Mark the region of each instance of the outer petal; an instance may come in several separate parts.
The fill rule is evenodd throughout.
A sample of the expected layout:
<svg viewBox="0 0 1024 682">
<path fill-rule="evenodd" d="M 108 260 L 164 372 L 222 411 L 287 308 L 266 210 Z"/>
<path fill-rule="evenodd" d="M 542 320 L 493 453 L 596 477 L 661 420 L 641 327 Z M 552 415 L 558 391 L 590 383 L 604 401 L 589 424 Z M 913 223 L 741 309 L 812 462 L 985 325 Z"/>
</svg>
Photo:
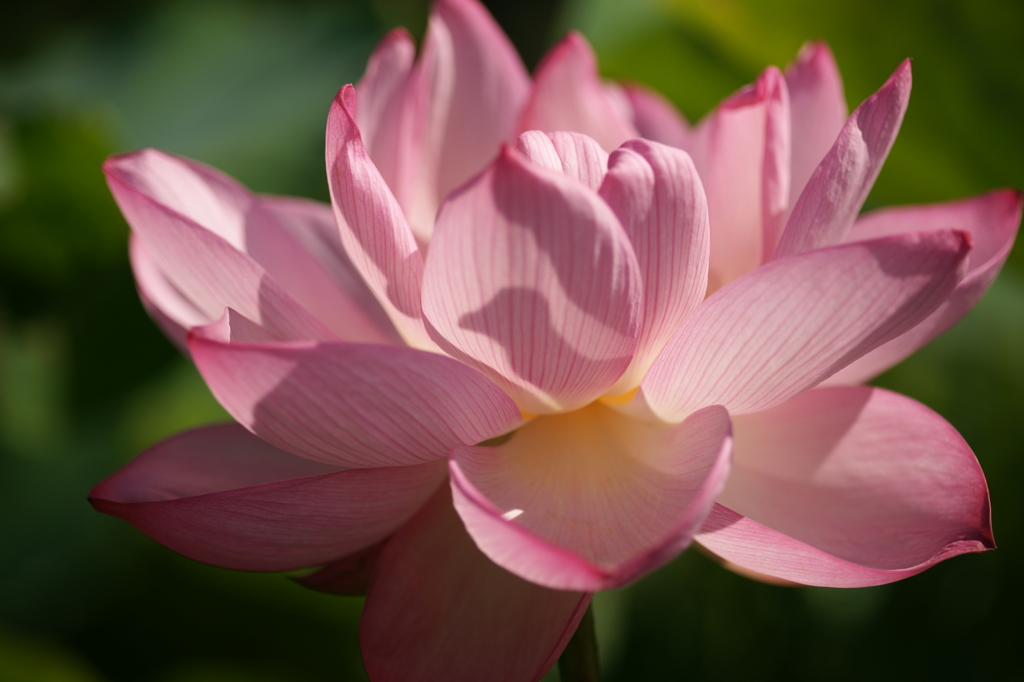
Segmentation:
<svg viewBox="0 0 1024 682">
<path fill-rule="evenodd" d="M 810 42 L 803 46 L 794 63 L 786 69 L 785 78 L 789 94 L 792 127 L 791 176 L 789 207 L 794 206 L 812 174 L 834 144 L 847 119 L 848 113 L 841 77 L 830 49 L 824 42 Z"/>
<path fill-rule="evenodd" d="M 139 238 L 132 233 L 129 243 L 129 257 L 140 299 L 149 314 L 174 344 L 187 353 L 186 338 L 190 327 L 207 324 L 212 321 L 194 306 L 163 274 L 146 251 L 145 247 Z"/>
<path fill-rule="evenodd" d="M 682 149 L 691 149 L 694 133 L 689 124 L 672 104 L 657 92 L 635 84 L 625 86 L 624 91 L 633 112 L 633 123 L 642 137 L 657 142 Z"/>
<path fill-rule="evenodd" d="M 449 495 L 445 490 L 393 537 L 383 552 L 364 607 L 360 629 L 360 641 L 367 673 L 374 682 L 406 682 L 410 680 L 443 680 L 447 682 L 537 682 L 557 660 L 586 611 L 592 595 L 550 590 L 525 581 L 496 566 L 475 547 L 452 508 Z"/>
<path fill-rule="evenodd" d="M 636 253 L 644 285 L 644 317 L 637 349 L 629 368 L 610 392 L 616 394 L 635 388 L 657 355 L 685 317 L 704 299 L 707 287 L 709 256 L 709 230 L 707 205 L 702 186 L 690 157 L 684 151 L 644 140 L 628 142 L 611 156 L 608 173 L 600 192 L 622 222 Z"/>
<path fill-rule="evenodd" d="M 454 195 L 442 206 L 424 280 L 424 309 L 433 338 L 446 352 L 480 369 L 510 392 L 523 410 L 535 414 L 574 409 L 595 399 L 612 386 L 629 364 L 635 346 L 641 314 L 641 285 L 635 256 L 618 220 L 598 195 L 576 181 L 530 163 L 517 152 L 506 147 L 495 164 Z"/>
<path fill-rule="evenodd" d="M 383 549 L 387 542 L 387 538 L 379 543 L 340 558 L 307 575 L 291 578 L 296 582 L 310 589 L 326 593 L 348 596 L 365 595 L 368 589 Z M 435 466 L 432 464 L 419 466 Z"/>
<path fill-rule="evenodd" d="M 909 59 L 903 62 L 884 85 L 856 109 L 847 121 L 831 149 L 813 173 L 793 208 L 776 251 L 777 258 L 839 243 L 854 222 L 895 140 L 909 101 L 911 86 L 911 64 Z"/>
<path fill-rule="evenodd" d="M 329 289 L 338 289 L 346 296 L 344 301 L 332 296 L 325 297 L 325 304 L 335 307 L 334 315 L 342 319 L 346 316 L 363 320 L 374 328 L 373 335 L 385 342 L 402 343 L 401 338 L 375 296 L 348 257 L 341 241 L 338 226 L 332 207 L 327 204 L 300 198 L 262 195 L 256 198 L 258 208 L 272 216 L 274 220 L 300 247 L 306 256 L 291 262 L 290 267 L 295 268 L 300 265 L 308 270 L 314 269 L 307 256 L 311 256 L 315 261 L 315 269 L 321 270 L 331 284 L 318 277 L 319 290 L 310 286 L 311 297 Z M 346 336 L 344 340 L 353 341 L 352 336 Z M 275 257 L 283 260 L 281 253 Z"/>
<path fill-rule="evenodd" d="M 583 36 L 571 31 L 565 39 L 549 52 L 536 70 L 533 91 L 520 120 L 519 131 L 540 130 L 547 132 L 570 131 L 582 133 L 594 139 L 609 153 L 627 140 L 640 136 L 634 126 L 620 113 L 599 79 L 594 53 Z"/>
<path fill-rule="evenodd" d="M 398 528 L 421 507 L 444 479 L 444 466 L 439 462 L 410 467 L 344 470 L 288 455 L 233 424 L 206 427 L 177 435 L 149 449 L 91 491 L 90 500 L 98 510 L 126 520 L 157 541 L 190 558 L 228 568 L 265 571 L 288 570 L 321 563 L 374 544 Z"/>
<path fill-rule="evenodd" d="M 960 435 L 937 414 L 909 398 L 871 387 L 841 387 L 809 391 L 771 410 L 735 418 L 736 438 L 735 464 L 716 513 L 709 518 L 697 540 L 728 561 L 763 574 L 807 584 L 847 587 L 882 584 L 907 577 L 956 554 L 993 549 L 987 486 L 978 462 Z"/>
<path fill-rule="evenodd" d="M 257 435 L 289 452 L 320 461 L 354 467 L 394 466 L 420 463 L 443 457 L 456 445 L 477 443 L 513 429 L 523 420 L 513 401 L 480 373 L 448 357 L 414 349 L 340 343 L 267 343 L 258 328 L 234 314 L 216 324 L 195 330 L 188 342 L 194 360 L 214 395 L 232 416 Z"/>
<path fill-rule="evenodd" d="M 783 402 L 818 383 L 862 355 L 913 327 L 945 301 L 962 277 L 971 238 L 965 232 L 941 231 L 897 236 L 818 250 L 767 264 L 718 292 L 693 312 L 662 352 L 641 384 L 640 398 L 664 421 L 675 422 L 703 405 L 722 404 L 734 415 L 763 410 Z"/>
<path fill-rule="evenodd" d="M 265 236 L 273 236 L 273 227 L 263 219 L 256 228 L 249 220 L 254 214 L 251 195 L 237 183 L 199 164 L 153 150 L 112 157 L 105 162 L 104 171 L 115 199 L 152 262 L 180 294 L 206 319 L 217 319 L 227 306 L 235 307 L 248 317 L 261 322 L 271 333 L 280 338 L 336 338 L 336 334 L 307 310 L 254 258 L 246 254 L 253 231 Z"/>
<path fill-rule="evenodd" d="M 1020 193 L 1014 190 L 999 190 L 973 199 L 926 206 L 883 209 L 865 215 L 854 225 L 846 239 L 851 242 L 910 231 L 925 231 L 953 227 L 967 231 L 972 235 L 974 246 L 968 258 L 968 272 L 948 300 L 920 324 L 857 360 L 829 379 L 827 383 L 833 385 L 855 383 L 865 381 L 894 365 L 951 327 L 975 305 L 994 280 L 1010 252 L 1021 220 L 1022 199 Z"/>
<path fill-rule="evenodd" d="M 401 335 L 413 346 L 432 347 L 423 326 L 419 299 L 423 265 L 417 244 L 394 197 L 367 154 L 352 114 L 356 94 L 351 86 L 345 86 L 334 99 L 328 119 L 326 156 L 328 176 L 333 206 L 340 230 L 341 241 L 352 263 L 360 273 Z"/>
<path fill-rule="evenodd" d="M 454 505 L 479 548 L 499 565 L 531 582 L 556 589 L 597 590 L 621 586 L 669 561 L 688 545 L 723 486 L 728 473 L 732 447 L 729 416 L 721 406 L 708 407 L 673 428 L 665 429 L 632 420 L 599 403 L 569 414 L 537 418 L 515 433 L 509 441 L 497 447 L 459 447 L 452 452 L 451 468 Z"/>
<path fill-rule="evenodd" d="M 756 83 L 730 97 L 699 127 L 690 151 L 707 193 L 712 234 L 709 290 L 713 291 L 760 265 L 772 250 L 780 232 L 789 194 L 789 111 L 788 96 L 781 73 L 775 67 L 770 67 L 761 74 Z"/>
</svg>

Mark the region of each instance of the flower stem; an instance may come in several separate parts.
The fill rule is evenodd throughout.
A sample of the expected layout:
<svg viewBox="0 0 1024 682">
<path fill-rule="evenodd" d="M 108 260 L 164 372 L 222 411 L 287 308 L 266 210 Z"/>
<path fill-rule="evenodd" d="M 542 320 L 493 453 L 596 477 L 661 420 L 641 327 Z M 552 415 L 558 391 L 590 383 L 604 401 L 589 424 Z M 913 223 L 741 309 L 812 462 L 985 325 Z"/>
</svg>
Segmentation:
<svg viewBox="0 0 1024 682">
<path fill-rule="evenodd" d="M 558 663 L 561 682 L 600 682 L 597 645 L 592 604 L 587 609 L 575 633 L 561 655 Z"/>
</svg>

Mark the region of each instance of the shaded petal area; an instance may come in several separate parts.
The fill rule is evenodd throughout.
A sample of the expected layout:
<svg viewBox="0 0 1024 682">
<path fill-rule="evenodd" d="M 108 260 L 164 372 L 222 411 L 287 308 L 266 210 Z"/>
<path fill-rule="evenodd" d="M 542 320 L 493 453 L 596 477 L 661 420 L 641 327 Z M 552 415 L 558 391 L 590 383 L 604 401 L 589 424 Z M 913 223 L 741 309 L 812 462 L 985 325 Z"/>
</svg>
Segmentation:
<svg viewBox="0 0 1024 682">
<path fill-rule="evenodd" d="M 862 103 L 850 116 L 830 150 L 814 171 L 792 209 L 775 254 L 777 258 L 839 243 L 853 224 L 884 163 L 899 131 L 909 100 L 911 88 L 911 63 L 909 59 L 903 62 L 877 92 Z"/>
<path fill-rule="evenodd" d="M 707 195 L 711 229 L 711 253 L 709 290 L 713 291 L 759 266 L 772 251 L 781 231 L 789 195 L 789 102 L 784 80 L 778 69 L 769 66 L 755 83 L 741 90 L 723 102 L 698 128 L 687 151 L 691 154 Z"/>
<path fill-rule="evenodd" d="M 809 42 L 802 47 L 794 63 L 785 70 L 785 79 L 789 94 L 792 135 L 791 160 L 791 176 L 789 206 L 795 205 L 812 174 L 832 147 L 849 116 L 841 77 L 829 47 L 824 42 Z"/>
<path fill-rule="evenodd" d="M 331 106 L 327 127 L 326 162 L 331 196 L 343 246 L 349 258 L 404 339 L 411 345 L 419 347 L 433 347 L 423 327 L 420 300 L 423 266 L 420 251 L 398 203 L 366 152 L 354 120 L 355 91 L 349 84 L 339 92 Z"/>
<path fill-rule="evenodd" d="M 226 410 L 249 430 L 286 451 L 318 461 L 350 467 L 374 467 L 416 464 L 444 457 L 455 445 L 476 443 L 512 430 L 523 420 L 516 405 L 504 392 L 475 370 L 445 356 L 409 348 L 327 342 L 273 343 L 258 326 L 231 311 L 219 323 L 194 330 L 188 342 L 192 356 L 207 385 Z"/>
<path fill-rule="evenodd" d="M 229 178 L 200 164 L 150 149 L 109 158 L 103 167 L 112 193 L 127 220 L 143 245 L 151 263 L 184 299 L 206 319 L 217 319 L 229 305 L 264 325 L 272 335 L 284 339 L 310 338 L 331 339 L 339 337 L 293 297 L 255 257 L 248 255 L 250 225 L 266 241 L 279 236 L 269 221 L 249 219 L 266 217 L 253 209 L 253 198 L 245 189 Z M 164 298 L 157 298 L 150 301 L 158 306 Z"/>
<path fill-rule="evenodd" d="M 170 549 L 197 560 L 227 568 L 263 571 L 288 570 L 322 563 L 376 543 L 402 525 L 432 495 L 446 475 L 442 462 L 406 467 L 346 470 L 287 454 L 251 434 L 237 424 L 206 427 L 182 433 L 152 447 L 92 490 L 89 501 L 100 511 L 122 518 Z"/>
<path fill-rule="evenodd" d="M 454 504 L 478 547 L 495 562 L 527 580 L 556 589 L 597 590 L 621 586 L 669 561 L 688 545 L 723 486 L 728 473 L 732 447 L 729 415 L 718 405 L 699 411 L 669 430 L 631 419 L 597 403 L 569 414 L 539 417 L 517 431 L 507 443 L 494 447 L 456 447 L 452 453 L 451 472 Z"/>
<path fill-rule="evenodd" d="M 423 308 L 434 340 L 449 354 L 479 369 L 509 392 L 524 411 L 535 414 L 569 410 L 591 402 L 613 385 L 631 361 L 642 312 L 642 287 L 635 255 L 619 221 L 604 201 L 594 192 L 573 179 L 531 163 L 520 153 L 506 147 L 495 163 L 473 181 L 451 196 L 441 209 L 424 278 Z"/>
<path fill-rule="evenodd" d="M 167 322 L 174 322 L 168 333 L 180 339 L 178 327 L 209 322 L 221 316 L 226 306 L 245 311 L 281 339 L 310 338 L 389 343 L 395 336 L 363 300 L 357 286 L 347 286 L 332 277 L 324 263 L 306 249 L 302 237 L 314 222 L 328 220 L 333 230 L 334 221 L 321 205 L 309 201 L 257 197 L 230 178 L 192 161 L 150 149 L 109 159 L 104 167 L 112 190 L 133 227 L 133 260 L 140 293 L 165 327 Z"/>
<path fill-rule="evenodd" d="M 184 352 L 188 353 L 186 340 L 188 331 L 191 327 L 204 325 L 213 322 L 192 304 L 163 274 L 148 254 L 141 240 L 132 233 L 129 239 L 129 256 L 134 278 L 141 302 L 150 316 L 154 320 L 169 339 Z"/>
<path fill-rule="evenodd" d="M 913 575 L 950 556 L 993 548 L 987 487 L 981 468 L 967 444 L 951 425 L 923 405 L 894 393 L 872 387 L 838 387 L 809 391 L 771 410 L 735 417 L 735 463 L 727 485 L 697 541 L 728 561 L 759 573 L 805 584 L 844 587 L 884 584 Z"/>
<path fill-rule="evenodd" d="M 657 359 L 641 384 L 639 397 L 662 420 L 675 423 L 694 410 L 709 404 L 722 404 L 734 415 L 770 408 L 817 384 L 862 355 L 912 328 L 947 299 L 961 279 L 971 240 L 968 234 L 951 230 L 900 235 L 813 251 L 767 264 L 715 293 L 689 316 Z"/>
<path fill-rule="evenodd" d="M 596 58 L 585 38 L 577 32 L 571 32 L 549 52 L 538 66 L 534 76 L 533 90 L 522 114 L 518 128 L 519 132 L 538 130 L 546 132 L 567 131 L 582 133 L 596 140 L 608 153 L 628 140 L 639 136 L 635 127 L 621 112 L 606 90 L 598 75 Z"/>
<path fill-rule="evenodd" d="M 689 156 L 681 150 L 645 140 L 631 140 L 613 153 L 600 193 L 619 217 L 634 249 L 643 279 L 644 315 L 637 349 L 629 368 L 609 392 L 615 394 L 635 388 L 653 361 L 686 316 L 704 299 L 707 287 L 710 247 L 707 203 L 700 180 Z"/>
<path fill-rule="evenodd" d="M 410 680 L 444 680 L 448 682 L 537 682 L 554 665 L 586 611 L 592 595 L 578 592 L 555 591 L 524 581 L 494 564 L 478 550 L 463 527 L 446 490 L 438 493 L 430 503 L 391 538 L 383 551 L 363 609 L 360 631 L 360 642 L 367 674 L 375 682 L 406 682 Z"/>
<path fill-rule="evenodd" d="M 970 232 L 974 244 L 967 261 L 967 273 L 949 298 L 930 316 L 910 330 L 855 361 L 826 380 L 829 385 L 851 384 L 863 382 L 896 364 L 951 327 L 975 305 L 994 280 L 1010 252 L 1021 220 L 1022 201 L 1020 192 L 1013 190 L 999 190 L 966 200 L 923 206 L 911 206 L 877 210 L 862 216 L 846 236 L 849 242 L 914 231 L 931 231 L 952 227 Z"/>
<path fill-rule="evenodd" d="M 383 549 L 387 542 L 386 538 L 379 543 L 337 559 L 309 574 L 291 578 L 297 583 L 315 591 L 346 596 L 365 595 L 368 589 Z"/>
<path fill-rule="evenodd" d="M 320 305 L 333 308 L 327 319 L 337 318 L 343 322 L 338 326 L 343 327 L 346 316 L 361 315 L 374 327 L 379 342 L 404 343 L 373 293 L 348 257 L 343 246 L 332 205 L 296 197 L 258 195 L 256 201 L 259 209 L 269 214 L 278 225 L 298 244 L 305 255 L 301 258 L 291 258 L 290 265 L 299 277 L 302 271 L 321 270 L 328 282 L 320 274 L 313 283 L 305 285 L 311 297 L 319 297 L 335 287 L 345 294 L 346 300 L 340 301 L 330 296 L 325 297 Z M 342 337 L 348 341 L 359 340 L 350 334 Z M 283 261 L 288 251 L 276 255 Z M 315 260 L 315 268 L 310 265 L 309 256 Z M 352 307 L 358 309 L 357 313 L 349 312 Z"/>
</svg>

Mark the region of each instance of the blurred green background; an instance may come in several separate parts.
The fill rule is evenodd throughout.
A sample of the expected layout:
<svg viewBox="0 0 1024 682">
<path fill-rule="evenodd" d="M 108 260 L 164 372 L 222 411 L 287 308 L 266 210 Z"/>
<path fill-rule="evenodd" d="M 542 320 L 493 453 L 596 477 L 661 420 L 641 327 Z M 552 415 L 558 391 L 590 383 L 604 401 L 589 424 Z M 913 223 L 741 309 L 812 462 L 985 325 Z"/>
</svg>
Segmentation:
<svg viewBox="0 0 1024 682">
<path fill-rule="evenodd" d="M 257 191 L 327 198 L 322 146 L 327 107 L 339 86 L 358 79 L 370 49 L 388 27 L 402 22 L 421 34 L 428 6 L 422 0 L 249 2 L 237 0 L 164 0 L 157 2 L 44 0 L 6 5 L 0 12 L 0 681 L 269 682 L 364 679 L 355 639 L 361 600 L 308 593 L 281 576 L 234 573 L 190 562 L 156 545 L 124 523 L 94 512 L 84 500 L 91 486 L 149 444 L 183 427 L 225 417 L 192 368 L 160 335 L 137 301 L 126 257 L 127 229 L 104 185 L 99 164 L 112 153 L 150 145 L 193 157 L 231 173 Z M 878 381 L 932 406 L 956 426 L 973 446 L 989 478 L 998 551 L 956 558 L 897 585 L 859 590 L 772 587 L 737 577 L 693 551 L 632 587 L 600 595 L 595 604 L 605 680 L 1024 679 L 1024 494 L 1024 249 L 1018 248 L 991 292 L 962 324 Z M 486 2 L 530 65 L 571 26 L 590 37 L 608 77 L 646 82 L 664 92 L 693 122 L 769 63 L 785 65 L 807 38 L 828 40 L 842 69 L 851 108 L 876 89 L 903 57 L 914 57 L 914 94 L 899 138 L 868 206 L 954 199 L 1001 186 L 1024 187 L 1024 5 L 1016 0 L 863 0 L 829 3 L 807 0 L 592 0 L 495 2 Z"/>
</svg>

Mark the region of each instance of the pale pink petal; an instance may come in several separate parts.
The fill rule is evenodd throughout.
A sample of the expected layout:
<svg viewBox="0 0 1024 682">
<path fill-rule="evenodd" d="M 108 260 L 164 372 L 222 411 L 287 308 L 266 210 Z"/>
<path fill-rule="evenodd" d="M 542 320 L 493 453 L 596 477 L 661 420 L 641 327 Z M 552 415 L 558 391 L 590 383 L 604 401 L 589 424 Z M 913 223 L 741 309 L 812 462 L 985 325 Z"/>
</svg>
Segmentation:
<svg viewBox="0 0 1024 682">
<path fill-rule="evenodd" d="M 906 397 L 872 387 L 839 387 L 810 391 L 768 411 L 735 417 L 735 463 L 718 510 L 707 521 L 697 541 L 728 561 L 763 574 L 806 584 L 846 587 L 881 584 L 907 577 L 951 556 L 993 548 L 987 486 L 979 464 L 967 444 L 951 425 L 926 407 Z"/>
<path fill-rule="evenodd" d="M 112 157 L 105 162 L 104 169 L 111 190 L 122 212 L 143 245 L 152 263 L 181 296 L 206 319 L 218 319 L 229 305 L 262 324 L 273 335 L 285 339 L 332 339 L 338 336 L 299 303 L 257 260 L 246 254 L 250 219 L 254 213 L 252 198 L 242 187 L 200 164 L 152 150 Z"/>
<path fill-rule="evenodd" d="M 343 302 L 332 298 L 336 305 L 346 310 L 355 307 L 363 318 L 367 319 L 383 342 L 402 343 L 401 338 L 375 296 L 348 257 L 341 241 L 337 222 L 331 205 L 302 198 L 261 195 L 257 197 L 257 205 L 263 210 L 271 214 L 276 222 L 299 244 L 302 250 L 314 258 L 317 266 L 329 277 L 334 287 L 340 290 L 348 300 Z M 348 341 L 355 340 L 345 336 Z"/>
<path fill-rule="evenodd" d="M 484 168 L 496 156 L 502 142 L 511 142 L 515 135 L 518 118 L 529 94 L 530 84 L 529 76 L 515 48 L 485 8 L 475 0 L 441 0 L 436 4 L 435 15 L 446 25 L 452 44 L 453 65 L 455 77 L 439 160 L 438 199 L 442 199 L 453 189 Z"/>
<path fill-rule="evenodd" d="M 865 381 L 894 365 L 951 327 L 976 304 L 994 280 L 1010 252 L 1021 220 L 1021 194 L 1014 190 L 999 190 L 976 198 L 940 204 L 883 209 L 866 214 L 854 224 L 847 236 L 849 242 L 912 231 L 932 231 L 949 227 L 968 231 L 972 236 L 974 247 L 968 256 L 967 273 L 948 300 L 922 322 L 907 332 L 862 357 L 827 380 L 830 385 L 858 383 Z"/>
<path fill-rule="evenodd" d="M 635 255 L 617 218 L 599 196 L 578 182 L 531 163 L 520 153 L 506 147 L 495 164 L 451 197 L 441 209 L 424 277 L 424 312 L 433 338 L 447 353 L 478 368 L 506 389 L 525 412 L 536 414 L 573 409 L 592 401 L 613 385 L 630 363 L 640 325 L 642 287 Z"/>
<path fill-rule="evenodd" d="M 629 418 L 600 403 L 568 414 L 538 417 L 513 434 L 509 441 L 493 447 L 456 447 L 450 463 L 454 504 L 479 549 L 501 566 L 527 580 L 550 588 L 592 591 L 622 586 L 672 559 L 688 545 L 723 486 L 728 474 L 732 447 L 729 414 L 719 406 L 708 407 L 668 430 Z"/>
<path fill-rule="evenodd" d="M 210 323 L 212 320 L 204 315 L 191 304 L 159 270 L 146 251 L 140 239 L 132 233 L 129 242 L 129 253 L 131 266 L 140 298 L 148 313 L 174 344 L 187 353 L 186 337 L 190 328 Z"/>
<path fill-rule="evenodd" d="M 555 664 L 583 616 L 590 601 L 591 594 L 551 590 L 529 583 L 496 566 L 476 548 L 452 507 L 449 493 L 441 492 L 388 542 L 382 553 L 361 615 L 360 642 L 368 677 L 375 682 L 407 682 L 411 680 L 443 680 L 447 682 L 537 682 Z"/>
<path fill-rule="evenodd" d="M 396 28 L 388 33 L 378 45 L 368 61 L 366 71 L 356 86 L 358 101 L 354 115 L 365 149 L 383 178 L 395 194 L 399 194 L 400 168 L 412 160 L 410 147 L 417 142 L 411 139 L 410 117 L 413 113 L 408 106 L 407 91 L 416 53 L 415 44 L 405 28 Z"/>
<path fill-rule="evenodd" d="M 346 470 L 287 454 L 233 424 L 206 427 L 179 434 L 147 450 L 112 476 L 95 486 L 89 499 L 98 510 L 122 518 L 165 546 L 190 558 L 228 568 L 264 571 L 288 570 L 319 564 L 370 546 L 396 530 L 420 508 L 446 477 L 443 462 L 404 467 Z"/>
<path fill-rule="evenodd" d="M 529 91 L 529 77 L 513 46 L 481 4 L 471 0 L 443 0 L 434 5 L 418 63 L 411 65 L 415 49 L 405 32 L 389 33 L 374 55 L 357 90 L 360 94 L 356 117 L 366 148 L 403 210 L 414 234 L 422 245 L 429 242 L 437 207 L 449 192 L 484 167 L 497 154 L 500 144 L 514 138 L 516 123 Z M 370 99 L 363 105 L 363 89 L 367 89 Z"/>
<path fill-rule="evenodd" d="M 570 32 L 565 39 L 550 51 L 537 68 L 534 79 L 534 87 L 519 123 L 519 131 L 540 130 L 545 132 L 568 131 L 582 133 L 594 139 L 607 151 L 613 150 L 629 139 L 639 137 L 635 127 L 623 116 L 610 98 L 599 78 L 594 53 L 584 37 L 577 32 Z"/>
<path fill-rule="evenodd" d="M 689 156 L 681 150 L 645 140 L 632 140 L 614 152 L 610 160 L 608 174 L 599 192 L 619 218 L 633 246 L 643 279 L 644 315 L 638 345 L 630 367 L 610 391 L 614 395 L 635 388 L 653 361 L 683 320 L 705 298 L 709 258 L 709 230 L 707 205 L 702 186 Z"/>
<path fill-rule="evenodd" d="M 370 293 L 364 283 L 351 286 L 355 296 L 341 286 L 315 254 L 307 250 L 305 240 L 297 237 L 296 232 L 307 232 L 318 220 L 326 220 L 337 236 L 338 230 L 330 206 L 318 206 L 323 212 L 308 207 L 314 203 L 301 200 L 278 200 L 258 198 L 247 216 L 245 231 L 247 254 L 263 267 L 273 280 L 281 285 L 289 295 L 332 331 L 337 338 L 351 342 L 374 343 L 401 343 L 386 316 L 371 295 L 372 303 L 358 300 Z"/>
<path fill-rule="evenodd" d="M 771 251 L 784 219 L 789 190 L 789 123 L 788 96 L 781 73 L 775 67 L 768 67 L 754 84 L 741 90 L 725 101 L 699 126 L 689 149 L 703 184 L 708 200 L 711 234 L 709 290 L 713 291 L 759 266 L 764 260 L 764 253 Z"/>
<path fill-rule="evenodd" d="M 775 255 L 779 258 L 840 242 L 854 222 L 895 140 L 909 101 L 911 86 L 911 64 L 909 59 L 901 64 L 883 86 L 856 109 L 847 120 L 834 144 L 813 173 L 793 207 Z"/>
<path fill-rule="evenodd" d="M 419 347 L 432 347 L 423 326 L 420 304 L 420 291 L 423 267 L 421 255 L 401 209 L 367 154 L 352 116 L 355 94 L 352 86 L 345 86 L 338 94 L 332 105 L 328 119 L 326 160 L 331 196 L 343 246 L 351 261 L 375 295 L 397 330 L 409 344 Z"/>
<path fill-rule="evenodd" d="M 607 172 L 609 155 L 591 138 L 579 133 L 561 131 L 546 134 L 539 131 L 529 131 L 520 135 L 515 148 L 532 161 L 549 170 L 562 173 L 579 181 L 594 191 L 599 189 Z"/>
<path fill-rule="evenodd" d="M 789 206 L 793 207 L 814 171 L 834 144 L 847 119 L 848 113 L 841 77 L 830 50 L 824 42 L 810 42 L 803 46 L 794 63 L 786 69 L 785 78 L 789 93 L 792 128 L 791 177 Z"/>
<path fill-rule="evenodd" d="M 255 434 L 289 452 L 327 463 L 357 467 L 391 466 L 413 464 L 443 457 L 456 445 L 477 443 L 514 429 L 523 419 L 512 400 L 478 372 L 443 355 L 406 348 L 342 343 L 267 343 L 258 327 L 231 312 L 215 325 L 194 330 L 188 341 L 192 357 L 214 395 L 231 415 Z"/>
<path fill-rule="evenodd" d="M 639 395 L 661 420 L 674 422 L 706 404 L 723 404 L 733 415 L 757 411 L 777 405 L 812 387 L 862 355 L 913 327 L 946 300 L 962 277 L 970 242 L 969 234 L 952 230 L 901 235 L 817 250 L 767 264 L 719 291 L 691 314 L 651 367 Z"/>
<path fill-rule="evenodd" d="M 632 108 L 634 124 L 641 136 L 647 139 L 682 149 L 689 149 L 692 144 L 693 132 L 689 124 L 672 103 L 655 91 L 639 85 L 631 84 L 625 86 L 624 91 Z"/>
</svg>

